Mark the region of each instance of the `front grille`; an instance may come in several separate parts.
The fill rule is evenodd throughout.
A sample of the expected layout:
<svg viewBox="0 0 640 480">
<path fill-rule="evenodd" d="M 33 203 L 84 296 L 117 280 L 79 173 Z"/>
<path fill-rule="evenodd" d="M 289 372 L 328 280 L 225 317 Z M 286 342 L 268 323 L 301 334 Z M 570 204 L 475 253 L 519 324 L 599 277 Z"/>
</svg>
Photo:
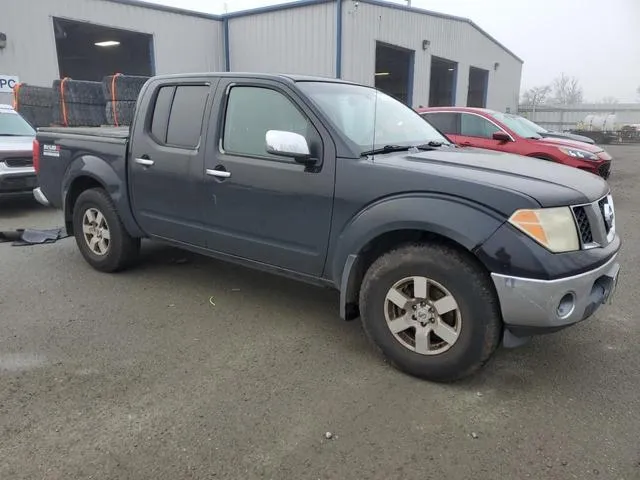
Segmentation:
<svg viewBox="0 0 640 480">
<path fill-rule="evenodd" d="M 609 233 L 612 225 L 608 222 L 606 220 L 607 216 L 605 213 L 605 205 L 606 205 L 608 201 L 607 197 L 605 197 L 598 201 L 598 207 L 603 219 L 605 219 L 604 224 L 605 230 L 608 235 Z"/>
<path fill-rule="evenodd" d="M 581 240 L 583 245 L 589 244 L 593 243 L 593 235 L 588 216 L 586 212 L 585 207 L 581 206 L 573 207 L 574 214 L 579 231 Z"/>
<path fill-rule="evenodd" d="M 610 174 L 610 169 L 611 165 L 610 162 L 602 164 L 598 168 L 598 175 L 607 180 Z"/>
<path fill-rule="evenodd" d="M 14 158 L 4 158 L 4 162 L 7 166 L 12 168 L 29 167 L 33 165 L 32 158 L 28 157 L 16 157 Z"/>
</svg>

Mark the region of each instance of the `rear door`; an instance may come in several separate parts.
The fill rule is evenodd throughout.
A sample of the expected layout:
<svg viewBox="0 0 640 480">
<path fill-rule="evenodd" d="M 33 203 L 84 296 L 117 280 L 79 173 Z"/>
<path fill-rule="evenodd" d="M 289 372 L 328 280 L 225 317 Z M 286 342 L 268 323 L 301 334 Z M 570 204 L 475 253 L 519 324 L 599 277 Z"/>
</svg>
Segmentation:
<svg viewBox="0 0 640 480">
<path fill-rule="evenodd" d="M 146 116 L 137 120 L 132 135 L 128 163 L 133 210 L 140 226 L 148 234 L 197 246 L 205 246 L 205 237 L 202 225 L 202 212 L 200 208 L 203 192 L 203 170 L 205 150 L 203 121 L 210 108 L 217 80 L 207 79 L 182 79 L 175 83 L 157 83 L 153 91 L 144 95 L 148 100 L 139 106 L 140 112 L 146 112 Z"/>
<path fill-rule="evenodd" d="M 293 271 L 316 276 L 321 275 L 326 257 L 332 215 L 336 162 L 335 146 L 327 130 L 293 88 L 275 81 L 223 78 L 219 86 L 213 111 L 219 114 L 210 120 L 210 131 L 205 162 L 205 201 L 203 205 L 207 232 L 207 247 L 213 250 Z M 308 167 L 292 159 L 266 153 L 265 134 L 269 130 L 281 130 L 299 133 L 306 138 L 313 156 L 319 160 L 316 166 Z"/>
</svg>

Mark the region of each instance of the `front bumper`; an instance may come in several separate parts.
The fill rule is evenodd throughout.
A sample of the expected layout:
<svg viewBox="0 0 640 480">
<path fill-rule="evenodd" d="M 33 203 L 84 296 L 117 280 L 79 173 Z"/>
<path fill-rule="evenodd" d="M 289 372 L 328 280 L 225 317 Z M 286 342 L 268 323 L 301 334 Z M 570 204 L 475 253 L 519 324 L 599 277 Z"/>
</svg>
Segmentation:
<svg viewBox="0 0 640 480">
<path fill-rule="evenodd" d="M 540 280 L 496 274 L 491 275 L 499 298 L 505 327 L 516 336 L 525 336 L 556 331 L 586 319 L 611 298 L 616 286 L 620 268 L 616 255 L 600 267 L 578 275 L 552 280 Z"/>
<path fill-rule="evenodd" d="M 15 168 L 7 167 L 4 163 L 0 162 L 0 194 L 25 193 L 30 192 L 39 185 L 36 173 L 33 167 L 25 167 Z"/>
</svg>

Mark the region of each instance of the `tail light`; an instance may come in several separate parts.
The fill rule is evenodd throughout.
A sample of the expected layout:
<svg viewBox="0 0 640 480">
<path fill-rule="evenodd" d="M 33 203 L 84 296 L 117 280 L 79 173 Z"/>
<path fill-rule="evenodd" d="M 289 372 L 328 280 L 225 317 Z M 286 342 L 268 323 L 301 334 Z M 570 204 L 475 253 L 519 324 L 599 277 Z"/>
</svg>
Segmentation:
<svg viewBox="0 0 640 480">
<path fill-rule="evenodd" d="M 35 170 L 36 173 L 39 173 L 39 169 L 40 165 L 39 166 L 40 158 L 40 145 L 39 141 L 34 139 L 33 144 L 33 155 L 32 153 L 33 161 L 33 166 Z"/>
</svg>

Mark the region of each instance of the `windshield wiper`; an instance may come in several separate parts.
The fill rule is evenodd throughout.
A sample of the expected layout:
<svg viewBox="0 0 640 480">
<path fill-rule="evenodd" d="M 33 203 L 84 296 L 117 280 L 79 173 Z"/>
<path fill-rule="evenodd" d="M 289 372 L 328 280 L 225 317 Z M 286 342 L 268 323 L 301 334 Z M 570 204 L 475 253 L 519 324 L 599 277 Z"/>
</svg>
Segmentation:
<svg viewBox="0 0 640 480">
<path fill-rule="evenodd" d="M 417 145 L 401 146 L 403 145 L 386 145 L 380 148 L 374 149 L 367 151 L 362 152 L 360 156 L 367 156 L 371 155 L 391 153 L 395 152 L 408 151 L 412 149 L 425 150 L 432 150 L 435 148 L 440 147 L 444 145 L 444 143 L 439 141 L 429 141 L 428 143 Z"/>
<path fill-rule="evenodd" d="M 360 156 L 367 156 L 371 155 L 391 153 L 396 152 L 407 151 L 412 148 L 412 146 L 390 145 L 386 145 L 383 147 L 362 152 Z"/>
<path fill-rule="evenodd" d="M 439 141 L 436 141 L 432 140 L 425 144 L 419 145 L 414 146 L 419 149 L 428 150 L 435 148 L 441 147 L 445 145 L 451 145 L 448 143 L 443 142 Z"/>
<path fill-rule="evenodd" d="M 26 134 L 23 134 L 25 135 L 20 134 L 4 133 L 0 133 L 0 137 L 13 137 L 30 136 Z"/>
</svg>

